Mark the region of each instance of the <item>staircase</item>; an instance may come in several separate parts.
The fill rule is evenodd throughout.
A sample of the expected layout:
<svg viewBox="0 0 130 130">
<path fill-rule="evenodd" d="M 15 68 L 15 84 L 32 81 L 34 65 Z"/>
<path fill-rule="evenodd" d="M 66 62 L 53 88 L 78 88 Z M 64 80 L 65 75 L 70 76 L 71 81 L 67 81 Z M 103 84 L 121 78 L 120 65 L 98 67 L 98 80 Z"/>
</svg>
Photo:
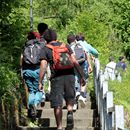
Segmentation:
<svg viewBox="0 0 130 130">
<path fill-rule="evenodd" d="M 71 130 L 100 130 L 99 127 L 99 120 L 97 115 L 96 104 L 95 106 L 95 101 L 91 101 L 90 97 L 87 97 L 87 101 L 86 106 L 85 108 L 81 108 L 79 103 L 78 106 L 78 110 L 75 110 L 77 111 L 73 113 L 74 117 L 74 128 Z M 18 125 L 17 130 L 56 130 L 56 125 L 55 120 L 54 113 L 52 108 L 50 108 L 50 102 L 46 102 L 44 107 L 43 108 L 39 108 L 38 110 L 38 114 L 39 118 L 38 121 L 39 127 L 33 127 L 23 126 L 19 126 Z M 66 130 L 66 123 L 67 111 L 64 107 L 63 112 L 63 119 L 62 117 L 63 130 Z"/>
</svg>

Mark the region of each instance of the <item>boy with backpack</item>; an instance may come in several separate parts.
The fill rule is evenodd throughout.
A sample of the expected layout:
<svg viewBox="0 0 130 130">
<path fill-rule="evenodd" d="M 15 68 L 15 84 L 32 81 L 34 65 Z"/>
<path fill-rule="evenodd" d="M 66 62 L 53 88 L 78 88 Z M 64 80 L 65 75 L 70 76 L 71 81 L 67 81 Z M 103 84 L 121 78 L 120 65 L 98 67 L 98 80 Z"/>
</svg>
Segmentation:
<svg viewBox="0 0 130 130">
<path fill-rule="evenodd" d="M 35 119 L 36 117 L 36 110 L 37 106 L 41 103 L 42 98 L 44 95 L 44 93 L 40 91 L 39 91 L 38 87 L 38 83 L 40 63 L 40 50 L 45 46 L 45 42 L 43 40 L 43 42 L 39 39 L 39 35 L 35 32 L 29 32 L 28 37 L 28 39 L 26 43 L 25 44 L 23 51 L 21 55 L 21 63 L 20 63 L 22 70 L 22 75 L 26 85 L 28 89 L 29 94 L 28 97 L 28 117 Z M 43 28 L 44 32 L 47 28 Z M 44 81 L 42 81 L 42 86 L 44 83 Z"/>
<path fill-rule="evenodd" d="M 91 56 L 93 60 L 96 56 L 97 59 L 98 55 L 98 51 L 93 47 L 85 41 L 85 38 L 83 34 L 82 33 L 78 33 L 76 36 L 76 39 L 77 43 L 81 45 L 86 53 L 87 53 L 89 57 Z M 88 73 L 92 72 L 92 68 L 89 69 L 91 70 L 87 69 L 85 69 L 89 67 L 89 66 L 88 62 L 86 62 L 86 63 L 82 65 L 82 66 L 84 70 L 85 72 L 86 70 L 86 81 L 88 77 Z M 86 95 L 84 95 L 79 97 L 79 101 L 81 102 L 82 106 L 85 106 L 85 101 L 84 103 Z M 84 90 L 85 92 L 85 87 L 82 87 Z"/>
<path fill-rule="evenodd" d="M 74 34 L 69 34 L 67 37 L 67 41 L 69 44 L 74 53 L 77 60 L 83 71 L 85 79 L 89 78 L 88 77 L 88 71 L 92 71 L 92 69 L 91 65 L 90 60 L 87 54 L 84 50 L 84 49 L 80 44 L 76 42 L 76 39 Z M 78 100 L 80 101 L 81 105 L 81 107 L 85 107 L 86 101 L 86 85 L 82 86 L 81 85 L 79 81 L 80 81 L 80 78 L 78 74 L 76 72 L 75 78 L 75 82 L 76 96 L 76 100 Z M 77 103 L 77 101 L 76 101 L 74 105 L 73 111 L 74 110 L 76 110 L 78 106 Z M 87 67 L 84 65 L 88 64 L 88 66 Z"/>
<path fill-rule="evenodd" d="M 85 79 L 84 81 L 83 73 L 80 68 L 79 64 L 78 64 L 70 47 L 68 46 L 70 45 L 66 45 L 57 41 L 57 35 L 55 31 L 51 29 L 45 30 L 44 37 L 47 42 L 47 45 L 42 49 L 45 51 L 41 51 L 41 61 L 39 79 L 39 90 L 43 89 L 42 88 L 42 80 L 46 70 L 48 64 L 50 65 L 51 73 L 50 81 L 51 83 L 51 88 L 50 97 L 51 107 L 54 108 L 54 113 L 56 121 L 57 126 L 57 130 L 62 130 L 62 112 L 63 98 L 65 99 L 67 107 L 68 112 L 67 115 L 67 126 L 68 128 L 72 128 L 74 124 L 73 119 L 73 105 L 75 97 L 75 78 L 74 67 L 75 67 L 81 77 L 81 84 L 85 85 Z"/>
</svg>

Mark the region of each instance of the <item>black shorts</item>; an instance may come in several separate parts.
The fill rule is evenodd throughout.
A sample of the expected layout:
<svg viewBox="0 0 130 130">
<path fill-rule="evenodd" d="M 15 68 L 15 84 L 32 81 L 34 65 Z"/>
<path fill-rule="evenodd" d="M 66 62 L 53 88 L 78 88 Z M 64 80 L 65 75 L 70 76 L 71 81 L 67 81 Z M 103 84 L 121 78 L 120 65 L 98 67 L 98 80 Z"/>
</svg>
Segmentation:
<svg viewBox="0 0 130 130">
<path fill-rule="evenodd" d="M 72 104 L 74 103 L 75 95 L 75 76 L 73 75 L 62 75 L 64 76 L 59 76 L 52 79 L 51 80 L 51 91 L 50 96 L 51 106 L 52 108 L 60 106 L 62 106 L 63 102 L 63 100 L 64 98 L 67 103 L 68 101 L 72 103 Z"/>
</svg>

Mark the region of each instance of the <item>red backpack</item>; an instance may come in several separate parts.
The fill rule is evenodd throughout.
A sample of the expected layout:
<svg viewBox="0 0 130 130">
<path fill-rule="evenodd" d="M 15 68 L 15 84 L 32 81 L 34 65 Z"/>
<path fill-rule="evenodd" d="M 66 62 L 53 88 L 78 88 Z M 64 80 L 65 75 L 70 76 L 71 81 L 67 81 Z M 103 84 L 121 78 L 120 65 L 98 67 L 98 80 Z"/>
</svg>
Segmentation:
<svg viewBox="0 0 130 130">
<path fill-rule="evenodd" d="M 62 69 L 70 69 L 74 67 L 74 65 L 68 49 L 65 44 L 62 44 L 58 46 L 54 46 L 49 44 L 46 44 L 47 47 L 51 49 L 52 49 L 53 64 L 53 69 L 57 70 Z"/>
</svg>

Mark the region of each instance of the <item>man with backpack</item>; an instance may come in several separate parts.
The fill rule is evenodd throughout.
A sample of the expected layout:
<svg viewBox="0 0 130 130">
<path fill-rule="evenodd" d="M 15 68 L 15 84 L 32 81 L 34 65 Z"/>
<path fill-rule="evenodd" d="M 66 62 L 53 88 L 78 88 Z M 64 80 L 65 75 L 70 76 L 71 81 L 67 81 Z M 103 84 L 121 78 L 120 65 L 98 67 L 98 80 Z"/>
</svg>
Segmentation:
<svg viewBox="0 0 130 130">
<path fill-rule="evenodd" d="M 65 99 L 67 107 L 68 112 L 67 115 L 67 126 L 68 128 L 72 128 L 74 124 L 73 119 L 73 105 L 75 97 L 75 79 L 74 66 L 76 69 L 81 77 L 81 84 L 85 85 L 85 81 L 83 76 L 83 72 L 82 72 L 78 63 L 75 58 L 73 53 L 69 45 L 66 45 L 57 41 L 57 35 L 55 31 L 51 29 L 49 29 L 44 33 L 44 37 L 47 42 L 47 44 L 44 48 L 43 47 L 44 51 L 41 51 L 41 61 L 39 79 L 39 90 L 43 89 L 42 88 L 42 80 L 46 70 L 48 64 L 50 65 L 51 73 L 50 82 L 51 80 L 51 88 L 50 97 L 51 107 L 54 108 L 54 113 L 56 121 L 57 126 L 57 130 L 62 130 L 62 112 L 63 98 Z"/>
<path fill-rule="evenodd" d="M 32 32 L 29 32 L 27 39 L 28 38 L 27 42 L 25 44 L 21 57 L 21 61 L 22 75 L 26 85 L 28 89 L 29 94 L 28 97 L 28 117 L 35 119 L 36 117 L 36 109 L 38 105 L 40 105 L 42 98 L 44 95 L 44 93 L 40 91 L 39 91 L 38 87 L 38 83 L 40 63 L 40 51 L 45 45 L 44 39 L 43 43 L 39 38 L 39 37 L 38 33 L 30 31 Z M 43 30 L 45 31 L 47 29 L 46 26 Z M 44 81 L 42 81 L 42 86 L 44 83 Z"/>
<path fill-rule="evenodd" d="M 83 34 L 81 33 L 80 33 L 76 35 L 76 40 L 78 44 L 80 44 L 88 55 L 90 57 L 91 55 L 92 58 L 97 57 L 98 57 L 98 51 L 93 47 L 85 41 L 85 38 Z M 86 81 L 88 78 L 88 73 L 92 72 L 92 68 L 88 69 L 87 69 L 89 66 L 88 62 L 85 62 L 82 66 L 83 69 L 86 75 Z M 79 100 L 80 102 L 83 107 L 85 106 L 86 97 L 86 93 L 83 94 L 79 96 Z M 86 88 L 84 87 L 82 87 L 82 88 L 85 93 Z"/>
<path fill-rule="evenodd" d="M 93 46 L 86 42 L 84 35 L 82 33 L 78 33 L 76 36 L 76 39 L 77 41 L 84 49 L 89 55 L 91 54 L 93 56 L 97 58 L 99 53 L 98 52 Z"/>
<path fill-rule="evenodd" d="M 74 53 L 77 60 L 83 71 L 85 79 L 89 78 L 88 77 L 88 70 L 89 72 L 92 71 L 92 69 L 91 65 L 90 60 L 87 53 L 86 53 L 84 49 L 80 44 L 76 42 L 76 39 L 74 34 L 69 34 L 67 37 L 67 41 L 69 44 Z M 82 86 L 80 84 L 80 78 L 78 74 L 76 72 L 75 77 L 75 82 L 76 96 L 76 100 L 79 100 L 81 104 L 81 107 L 85 107 L 86 101 L 86 85 Z M 78 106 L 77 103 L 79 101 L 76 101 L 74 105 L 73 110 L 76 110 Z M 88 65 L 88 67 L 84 67 L 87 63 Z M 80 101 L 78 97 L 80 96 Z"/>
</svg>

